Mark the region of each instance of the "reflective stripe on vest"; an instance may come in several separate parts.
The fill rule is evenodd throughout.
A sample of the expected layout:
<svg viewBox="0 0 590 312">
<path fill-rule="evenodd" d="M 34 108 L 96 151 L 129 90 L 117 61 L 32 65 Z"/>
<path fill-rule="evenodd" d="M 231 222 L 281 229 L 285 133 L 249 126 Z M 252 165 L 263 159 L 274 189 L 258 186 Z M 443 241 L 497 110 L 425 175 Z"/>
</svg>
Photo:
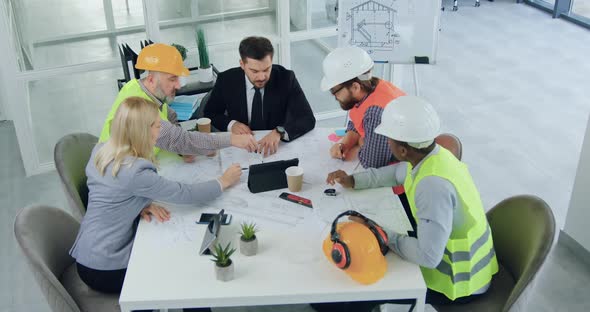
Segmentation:
<svg viewBox="0 0 590 312">
<path fill-rule="evenodd" d="M 363 139 L 365 136 L 363 121 L 364 115 L 369 107 L 376 106 L 383 108 L 394 99 L 405 94 L 404 92 L 396 87 L 388 81 L 379 79 L 379 82 L 373 92 L 358 106 L 353 107 L 349 112 L 349 116 L 356 130 Z"/>
<path fill-rule="evenodd" d="M 428 288 L 444 294 L 451 300 L 471 295 L 491 282 L 492 277 L 498 270 L 498 266 L 491 233 L 479 194 L 465 165 L 454 157 L 449 151 L 439 146 L 439 152 L 429 156 L 423 160 L 414 178 L 412 174 L 412 166 L 408 164 L 407 173 L 404 185 L 414 219 L 419 224 L 419 220 L 416 216 L 418 207 L 415 206 L 415 190 L 421 179 L 428 176 L 438 176 L 450 182 L 456 190 L 461 209 L 463 224 L 455 224 L 446 247 L 442 260 L 435 269 L 420 267 Z"/>
<path fill-rule="evenodd" d="M 99 142 L 105 142 L 109 139 L 110 135 L 110 126 L 116 112 L 119 106 L 123 101 L 129 97 L 136 96 L 143 98 L 149 101 L 153 101 L 151 97 L 142 90 L 138 80 L 134 79 L 125 84 L 119 93 L 104 123 L 99 140 Z M 168 120 L 168 106 L 165 102 L 161 107 L 159 114 L 162 120 Z M 154 155 L 157 155 L 159 153 L 160 149 L 154 146 Z"/>
</svg>

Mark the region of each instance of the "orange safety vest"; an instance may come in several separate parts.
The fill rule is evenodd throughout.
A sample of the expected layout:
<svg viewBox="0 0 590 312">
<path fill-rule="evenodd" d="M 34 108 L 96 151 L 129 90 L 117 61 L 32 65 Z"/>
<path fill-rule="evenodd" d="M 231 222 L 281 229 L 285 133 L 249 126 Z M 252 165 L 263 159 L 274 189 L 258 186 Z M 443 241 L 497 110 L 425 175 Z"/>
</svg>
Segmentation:
<svg viewBox="0 0 590 312">
<path fill-rule="evenodd" d="M 398 97 L 406 95 L 404 92 L 389 82 L 381 79 L 379 81 L 374 91 L 359 105 L 350 110 L 349 116 L 354 125 L 355 128 L 359 134 L 364 140 L 365 134 L 363 123 L 364 116 L 367 109 L 373 106 L 377 106 L 384 109 L 387 104 Z M 400 185 L 392 187 L 394 194 L 399 195 L 405 192 L 403 185 Z"/>
<path fill-rule="evenodd" d="M 352 108 L 349 112 L 349 116 L 356 130 L 363 139 L 365 138 L 365 133 L 363 124 L 363 120 L 366 110 L 371 107 L 377 106 L 383 109 L 391 101 L 398 97 L 406 95 L 404 92 L 389 82 L 381 79 L 379 81 L 374 91 L 363 101 L 359 105 Z"/>
</svg>

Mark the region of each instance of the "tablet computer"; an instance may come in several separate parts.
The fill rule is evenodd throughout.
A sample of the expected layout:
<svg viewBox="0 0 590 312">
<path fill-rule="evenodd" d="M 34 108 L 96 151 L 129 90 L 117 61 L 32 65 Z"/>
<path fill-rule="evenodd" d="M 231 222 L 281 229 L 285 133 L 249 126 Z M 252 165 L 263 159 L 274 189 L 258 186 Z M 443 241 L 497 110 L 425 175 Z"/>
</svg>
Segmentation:
<svg viewBox="0 0 590 312">
<path fill-rule="evenodd" d="M 203 239 L 199 252 L 200 255 L 207 255 L 211 254 L 210 248 L 213 248 L 217 240 L 217 239 L 221 225 L 222 216 L 224 215 L 224 208 L 217 214 L 215 214 L 208 224 Z"/>
<path fill-rule="evenodd" d="M 249 168 L 247 185 L 251 193 L 256 193 L 279 189 L 287 188 L 287 180 L 285 170 L 289 167 L 294 166 L 298 166 L 299 162 L 298 157 L 290 160 L 284 160 L 252 165 Z"/>
</svg>

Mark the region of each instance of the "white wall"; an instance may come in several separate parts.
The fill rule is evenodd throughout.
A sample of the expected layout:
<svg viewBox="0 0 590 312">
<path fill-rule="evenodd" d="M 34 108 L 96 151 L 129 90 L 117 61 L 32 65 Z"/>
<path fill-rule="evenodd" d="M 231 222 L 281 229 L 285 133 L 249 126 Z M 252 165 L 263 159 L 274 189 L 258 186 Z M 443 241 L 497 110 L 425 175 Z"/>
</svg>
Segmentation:
<svg viewBox="0 0 590 312">
<path fill-rule="evenodd" d="M 587 250 L 590 251 L 590 228 L 587 223 L 590 219 L 590 130 L 590 122 L 587 126 L 578 166 L 575 180 L 565 225 L 564 231 Z"/>
<path fill-rule="evenodd" d="M 5 120 L 7 119 L 5 107 L 5 103 L 6 103 L 4 88 L 2 78 L 2 76 L 0 76 L 0 121 Z M 1 70 L 1 65 L 0 68 Z"/>
</svg>

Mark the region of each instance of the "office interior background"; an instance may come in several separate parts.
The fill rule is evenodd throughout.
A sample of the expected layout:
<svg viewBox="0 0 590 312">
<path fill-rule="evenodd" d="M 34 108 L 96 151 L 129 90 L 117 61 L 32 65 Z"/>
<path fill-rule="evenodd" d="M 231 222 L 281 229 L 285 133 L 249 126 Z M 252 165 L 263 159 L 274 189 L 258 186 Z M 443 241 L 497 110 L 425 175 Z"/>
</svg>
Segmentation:
<svg viewBox="0 0 590 312">
<path fill-rule="evenodd" d="M 186 66 L 198 66 L 195 30 L 197 26 L 205 30 L 212 63 L 221 71 L 238 65 L 237 43 L 245 36 L 257 35 L 269 37 L 275 46 L 274 62 L 293 69 L 317 117 L 319 127 L 343 127 L 345 115 L 331 95 L 319 90 L 322 60 L 337 44 L 336 20 L 329 13 L 336 0 L 98 0 L 1 0 L 0 9 L 0 213 L 1 230 L 0 311 L 50 311 L 16 245 L 12 228 L 15 215 L 24 206 L 39 202 L 69 210 L 53 164 L 53 148 L 58 139 L 69 133 L 86 132 L 97 135 L 117 93 L 117 80 L 123 77 L 117 44 L 127 43 L 138 53 L 141 40 L 181 44 L 189 49 Z M 482 1 L 480 7 L 474 7 L 475 0 L 460 0 L 458 10 L 452 11 L 452 1 L 443 0 L 436 65 L 415 65 L 415 78 L 413 65 L 395 65 L 391 76 L 387 65 L 376 65 L 374 75 L 393 81 L 408 93 L 426 97 L 441 115 L 444 131 L 457 135 L 463 143 L 463 161 L 468 164 L 487 209 L 513 194 L 534 194 L 544 199 L 553 209 L 560 235 L 540 278 L 530 304 L 530 311 L 590 311 L 587 286 L 590 282 L 590 233 L 586 225 L 590 212 L 586 206 L 590 199 L 586 186 L 590 180 L 590 139 L 588 125 L 590 107 L 590 0 L 528 0 L 521 3 L 511 0 Z M 312 311 L 307 305 L 213 309 L 219 311 Z"/>
</svg>

